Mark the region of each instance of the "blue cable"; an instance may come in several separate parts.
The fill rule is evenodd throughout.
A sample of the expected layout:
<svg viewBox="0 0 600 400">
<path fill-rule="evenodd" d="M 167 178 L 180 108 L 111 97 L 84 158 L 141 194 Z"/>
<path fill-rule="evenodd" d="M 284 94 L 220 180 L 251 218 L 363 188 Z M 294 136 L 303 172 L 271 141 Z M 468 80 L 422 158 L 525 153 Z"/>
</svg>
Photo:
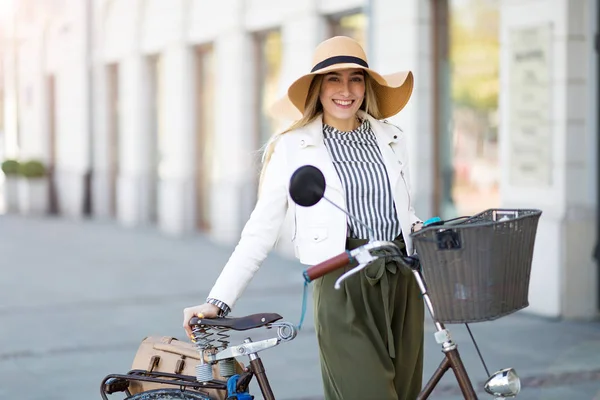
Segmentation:
<svg viewBox="0 0 600 400">
<path fill-rule="evenodd" d="M 423 223 L 423 227 L 427 227 L 427 226 L 432 224 L 441 222 L 441 218 L 436 216 L 437 217 L 430 218 L 428 219 Z"/>
<path fill-rule="evenodd" d="M 302 325 L 305 317 L 307 301 L 308 286 L 310 282 L 310 278 L 308 276 L 306 271 L 304 271 L 303 274 L 304 280 L 303 295 L 301 313 L 300 321 L 298 325 L 298 330 L 301 330 Z"/>
</svg>

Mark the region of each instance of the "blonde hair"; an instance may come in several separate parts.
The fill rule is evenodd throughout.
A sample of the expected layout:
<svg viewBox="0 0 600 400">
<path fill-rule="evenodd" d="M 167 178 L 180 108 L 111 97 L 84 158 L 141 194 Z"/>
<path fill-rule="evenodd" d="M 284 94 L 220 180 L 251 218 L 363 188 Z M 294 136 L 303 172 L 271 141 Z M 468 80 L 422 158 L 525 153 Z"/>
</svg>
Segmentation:
<svg viewBox="0 0 600 400">
<path fill-rule="evenodd" d="M 261 169 L 259 181 L 259 193 L 267 166 L 271 158 L 278 140 L 282 135 L 289 132 L 303 127 L 309 124 L 313 121 L 322 113 L 323 109 L 322 105 L 319 99 L 321 85 L 324 78 L 324 74 L 317 74 L 313 79 L 310 85 L 305 105 L 305 109 L 302 117 L 285 130 L 272 136 L 265 146 L 262 159 L 263 164 Z M 373 86 L 377 84 L 366 72 L 364 76 L 365 82 L 365 96 L 360 109 L 364 111 L 376 119 L 383 119 L 379 107 L 375 90 Z"/>
</svg>

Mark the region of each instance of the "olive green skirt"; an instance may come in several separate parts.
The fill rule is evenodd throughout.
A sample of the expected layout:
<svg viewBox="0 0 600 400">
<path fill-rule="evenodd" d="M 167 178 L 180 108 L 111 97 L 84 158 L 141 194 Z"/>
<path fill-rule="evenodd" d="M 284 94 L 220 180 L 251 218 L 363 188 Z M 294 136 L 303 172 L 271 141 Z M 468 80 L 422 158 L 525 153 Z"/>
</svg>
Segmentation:
<svg viewBox="0 0 600 400">
<path fill-rule="evenodd" d="M 424 322 L 424 304 L 417 284 L 411 271 L 400 266 L 395 261 L 380 259 L 344 281 L 338 291 L 334 287 L 335 281 L 345 272 L 356 265 L 351 265 L 324 276 L 314 281 L 314 306 L 315 326 L 318 339 L 325 400 L 415 400 L 420 392 L 422 383 Z M 352 249 L 368 242 L 360 239 L 348 239 L 347 248 Z M 404 249 L 404 243 L 400 236 L 395 242 Z"/>
</svg>

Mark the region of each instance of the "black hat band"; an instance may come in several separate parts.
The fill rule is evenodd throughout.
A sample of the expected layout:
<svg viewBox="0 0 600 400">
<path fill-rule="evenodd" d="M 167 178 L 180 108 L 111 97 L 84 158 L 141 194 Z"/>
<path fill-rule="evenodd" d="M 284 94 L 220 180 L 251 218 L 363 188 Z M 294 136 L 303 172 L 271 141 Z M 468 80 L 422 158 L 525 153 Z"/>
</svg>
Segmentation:
<svg viewBox="0 0 600 400">
<path fill-rule="evenodd" d="M 360 65 L 368 69 L 368 63 L 364 60 L 358 57 L 350 56 L 335 56 L 326 59 L 322 61 L 317 64 L 312 68 L 311 73 L 330 66 L 332 65 L 339 64 L 352 63 Z"/>
</svg>

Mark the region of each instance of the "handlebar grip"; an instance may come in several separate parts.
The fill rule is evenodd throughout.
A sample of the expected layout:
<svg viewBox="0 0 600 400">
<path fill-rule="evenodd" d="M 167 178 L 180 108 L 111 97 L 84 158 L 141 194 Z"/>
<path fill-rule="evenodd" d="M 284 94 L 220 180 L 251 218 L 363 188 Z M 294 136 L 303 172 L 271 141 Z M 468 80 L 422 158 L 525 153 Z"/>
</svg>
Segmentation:
<svg viewBox="0 0 600 400">
<path fill-rule="evenodd" d="M 337 269 L 345 266 L 350 263 L 353 259 L 348 251 L 342 253 L 327 260 L 308 268 L 304 273 L 305 277 L 309 282 Z"/>
</svg>

